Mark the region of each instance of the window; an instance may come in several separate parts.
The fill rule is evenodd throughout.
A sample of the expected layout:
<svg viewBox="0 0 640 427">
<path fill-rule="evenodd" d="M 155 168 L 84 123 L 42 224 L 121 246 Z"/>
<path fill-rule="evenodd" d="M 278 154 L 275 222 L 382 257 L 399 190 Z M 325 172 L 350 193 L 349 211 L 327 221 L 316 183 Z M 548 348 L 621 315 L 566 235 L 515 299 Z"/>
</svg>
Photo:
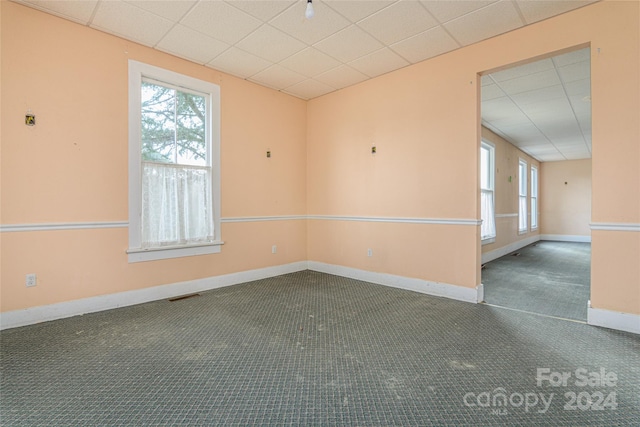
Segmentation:
<svg viewBox="0 0 640 427">
<path fill-rule="evenodd" d="M 527 226 L 528 222 L 527 215 L 527 162 L 521 159 L 519 162 L 519 229 L 519 233 L 522 234 L 527 232 Z"/>
<path fill-rule="evenodd" d="M 531 229 L 535 231 L 538 227 L 538 208 L 537 204 L 538 194 L 538 170 L 535 166 L 531 166 L 531 225 Z"/>
<path fill-rule="evenodd" d="M 219 201 L 219 87 L 214 84 L 130 60 L 129 68 L 129 262 L 136 262 L 220 252 Z"/>
<path fill-rule="evenodd" d="M 481 176 L 480 180 L 481 194 L 481 217 L 482 221 L 481 230 L 481 239 L 483 243 L 492 243 L 496 237 L 494 192 L 495 170 L 495 150 L 494 146 L 483 141 L 480 150 L 480 170 Z"/>
</svg>

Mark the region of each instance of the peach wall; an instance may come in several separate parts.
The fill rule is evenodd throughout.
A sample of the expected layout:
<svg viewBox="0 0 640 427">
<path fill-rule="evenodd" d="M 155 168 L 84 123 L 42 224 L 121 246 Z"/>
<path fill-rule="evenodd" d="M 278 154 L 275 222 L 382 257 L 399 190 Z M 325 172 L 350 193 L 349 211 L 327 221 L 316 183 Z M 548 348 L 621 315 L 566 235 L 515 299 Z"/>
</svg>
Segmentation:
<svg viewBox="0 0 640 427">
<path fill-rule="evenodd" d="M 310 101 L 307 114 L 308 164 L 307 196 L 309 213 L 315 215 L 380 216 L 463 219 L 479 219 L 478 146 L 480 138 L 478 74 L 588 46 L 592 48 L 593 158 L 593 221 L 616 223 L 620 222 L 640 224 L 640 191 L 639 74 L 639 3 L 605 1 L 599 2 L 379 77 Z M 422 231 L 417 239 L 403 232 L 404 224 L 397 224 L 384 234 L 395 240 L 391 245 L 406 254 L 423 253 L 426 247 L 441 251 L 442 257 L 410 258 L 399 275 L 438 276 L 442 282 L 471 287 L 480 283 L 479 262 L 481 249 L 476 227 L 461 226 L 454 240 L 430 238 L 434 233 Z M 640 251 L 632 241 L 637 232 L 605 232 L 608 238 L 620 245 L 610 245 L 611 251 L 593 250 L 592 307 L 640 314 L 640 276 L 625 265 L 627 258 L 640 259 Z M 322 262 L 334 261 L 348 267 L 361 266 L 366 244 L 382 246 L 389 245 L 374 232 L 362 237 L 360 228 L 328 221 L 309 222 L 309 259 Z M 389 259 L 374 258 L 367 269 L 380 272 L 398 270 Z M 334 254 L 311 249 L 319 246 L 335 251 L 342 247 L 339 260 Z M 372 158 L 368 147 L 378 145 L 378 154 Z M 433 224 L 420 224 L 425 229 L 440 228 Z M 443 272 L 442 263 L 450 267 Z"/>
<path fill-rule="evenodd" d="M 540 228 L 532 230 L 530 226 L 531 217 L 530 202 L 530 186 L 531 166 L 537 166 L 540 174 L 540 162 L 523 152 L 515 146 L 486 128 L 482 127 L 481 132 L 482 138 L 494 144 L 495 148 L 495 202 L 496 224 L 496 235 L 495 242 L 482 245 L 482 253 L 493 251 L 540 234 Z M 519 159 L 526 159 L 528 167 L 528 181 L 529 185 L 528 198 L 528 216 L 529 225 L 527 233 L 520 233 L 518 229 L 519 193 Z"/>
<path fill-rule="evenodd" d="M 578 160 L 543 163 L 541 167 L 540 188 L 540 218 L 542 235 L 591 236 L 590 224 L 591 220 L 591 185 L 592 177 L 591 159 Z"/>
<path fill-rule="evenodd" d="M 128 179 L 128 60 L 133 59 L 216 83 L 221 86 L 221 206 L 223 219 L 231 217 L 300 215 L 306 214 L 306 103 L 301 100 L 80 25 L 10 2 L 2 1 L 2 62 L 1 205 L 2 225 L 50 223 L 108 222 L 127 221 Z M 3 232 L 1 247 L 1 310 L 6 311 L 166 284 L 306 260 L 306 220 L 222 223 L 221 232 L 225 243 L 220 254 L 129 264 L 125 253 L 128 241 L 126 228 L 51 231 Z M 24 126 L 24 114 L 29 107 L 37 115 L 37 126 Z M 38 286 L 25 288 L 26 273 L 37 273 Z M 270 252 L 272 244 L 278 245 L 277 255 Z M 266 159 L 267 147 L 272 151 L 272 158 Z"/>
</svg>

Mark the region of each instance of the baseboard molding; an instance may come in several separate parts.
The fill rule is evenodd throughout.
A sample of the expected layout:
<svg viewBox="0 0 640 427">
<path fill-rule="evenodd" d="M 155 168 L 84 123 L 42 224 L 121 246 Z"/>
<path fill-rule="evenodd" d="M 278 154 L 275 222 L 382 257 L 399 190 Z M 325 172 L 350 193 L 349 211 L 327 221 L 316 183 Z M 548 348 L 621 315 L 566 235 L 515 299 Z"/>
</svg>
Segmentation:
<svg viewBox="0 0 640 427">
<path fill-rule="evenodd" d="M 587 323 L 590 325 L 603 327 L 632 333 L 636 334 L 640 334 L 640 315 L 613 311 L 591 307 L 591 301 L 588 302 Z"/>
<path fill-rule="evenodd" d="M 540 235 L 540 240 L 554 241 L 569 242 L 578 242 L 591 243 L 591 236 L 581 235 L 569 235 L 547 234 Z"/>
<path fill-rule="evenodd" d="M 294 263 L 257 269 L 194 280 L 124 292 L 75 300 L 48 305 L 0 313 L 0 330 L 33 324 L 122 307 L 128 306 L 185 295 L 257 280 L 294 272 L 307 270 L 307 261 L 301 261 Z"/>
<path fill-rule="evenodd" d="M 483 253 L 481 259 L 482 264 L 492 261 L 510 253 L 517 250 L 536 242 L 542 240 L 540 235 L 534 235 L 518 241 L 512 243 L 489 252 Z"/>
<path fill-rule="evenodd" d="M 443 297 L 466 302 L 477 303 L 482 301 L 484 297 L 483 284 L 478 285 L 475 289 L 444 283 L 411 278 L 383 273 L 374 272 L 342 266 L 313 261 L 308 261 L 308 269 L 311 270 L 341 276 L 396 288 L 408 290 L 431 295 Z"/>
</svg>

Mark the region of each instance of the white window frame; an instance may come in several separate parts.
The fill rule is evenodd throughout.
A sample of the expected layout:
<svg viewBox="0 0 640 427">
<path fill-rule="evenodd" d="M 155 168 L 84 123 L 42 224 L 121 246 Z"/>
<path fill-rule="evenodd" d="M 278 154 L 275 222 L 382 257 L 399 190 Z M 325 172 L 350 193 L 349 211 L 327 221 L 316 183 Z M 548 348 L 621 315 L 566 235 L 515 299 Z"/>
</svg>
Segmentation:
<svg viewBox="0 0 640 427">
<path fill-rule="evenodd" d="M 147 64 L 132 60 L 129 60 L 129 203 L 129 236 L 128 263 L 219 253 L 222 243 L 220 231 L 220 89 L 218 85 Z M 181 88 L 206 94 L 208 99 L 207 112 L 205 127 L 209 145 L 212 200 L 214 236 L 213 241 L 205 243 L 154 248 L 142 248 L 141 240 L 142 196 L 141 121 L 141 85 L 143 78 L 151 79 Z"/>
<path fill-rule="evenodd" d="M 519 167 L 518 180 L 518 233 L 523 234 L 527 233 L 528 229 L 528 218 L 527 214 L 528 210 L 527 196 L 528 190 L 527 184 L 528 164 L 526 160 L 520 158 L 518 166 Z M 522 200 L 524 197 L 524 209 L 522 206 Z M 522 222 L 524 222 L 524 226 L 521 226 Z"/>
<path fill-rule="evenodd" d="M 530 219 L 530 227 L 532 231 L 538 229 L 538 186 L 539 176 L 538 169 L 535 165 L 531 165 L 531 187 L 530 204 L 531 208 Z"/>
<path fill-rule="evenodd" d="M 482 181 L 480 179 L 481 193 L 489 191 L 492 193 L 492 200 L 493 206 L 492 206 L 494 230 L 494 234 L 483 238 L 481 234 L 481 241 L 482 245 L 494 243 L 495 241 L 497 230 L 496 231 L 495 202 L 495 145 L 487 141 L 483 140 L 481 142 L 481 151 L 483 147 L 489 151 L 489 189 L 482 189 Z M 480 171 L 482 174 L 482 163 L 480 163 Z"/>
</svg>

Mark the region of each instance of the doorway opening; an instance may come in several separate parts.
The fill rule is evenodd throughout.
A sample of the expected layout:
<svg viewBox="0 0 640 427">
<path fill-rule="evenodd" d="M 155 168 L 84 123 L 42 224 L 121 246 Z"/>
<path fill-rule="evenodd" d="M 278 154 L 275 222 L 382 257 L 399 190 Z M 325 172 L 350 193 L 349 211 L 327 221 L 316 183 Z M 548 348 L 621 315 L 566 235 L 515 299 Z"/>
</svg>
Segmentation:
<svg viewBox="0 0 640 427">
<path fill-rule="evenodd" d="M 480 169 L 482 232 L 482 279 L 485 303 L 528 312 L 586 322 L 590 287 L 591 239 L 590 235 L 591 189 L 591 106 L 590 47 L 582 47 L 482 75 Z"/>
</svg>

